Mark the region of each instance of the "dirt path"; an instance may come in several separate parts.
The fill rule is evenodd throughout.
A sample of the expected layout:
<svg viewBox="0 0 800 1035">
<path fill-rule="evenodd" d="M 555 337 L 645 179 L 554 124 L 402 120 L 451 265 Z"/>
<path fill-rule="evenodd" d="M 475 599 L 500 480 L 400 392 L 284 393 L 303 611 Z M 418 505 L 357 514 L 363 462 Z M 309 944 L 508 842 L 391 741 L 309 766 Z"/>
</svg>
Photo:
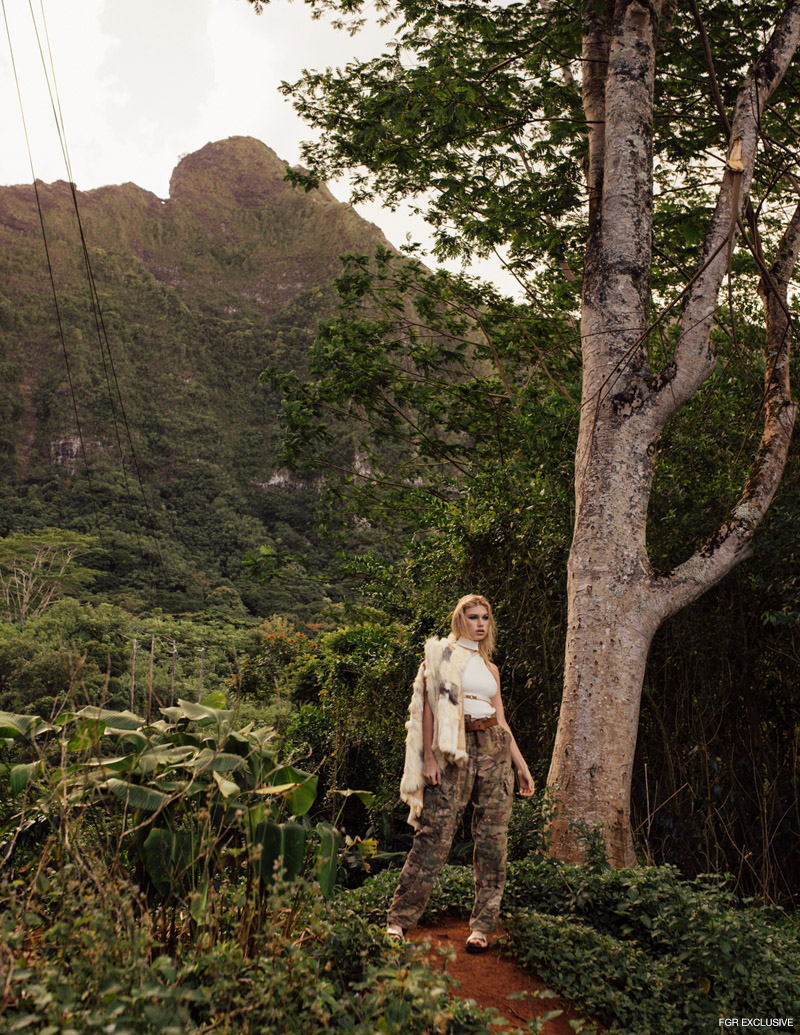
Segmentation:
<svg viewBox="0 0 800 1035">
<path fill-rule="evenodd" d="M 432 926 L 421 926 L 408 932 L 407 937 L 412 941 L 430 941 L 429 963 L 437 969 L 444 969 L 460 983 L 460 995 L 472 999 L 482 1008 L 492 1007 L 513 1024 L 509 1027 L 498 1025 L 497 1032 L 510 1031 L 536 1016 L 540 1017 L 550 1011 L 561 1010 L 560 1015 L 545 1022 L 541 1029 L 542 1035 L 574 1035 L 575 1029 L 570 1026 L 570 1020 L 579 1020 L 582 1015 L 560 998 L 538 998 L 537 994 L 547 990 L 547 985 L 530 974 L 496 948 L 491 948 L 486 954 L 472 955 L 465 952 L 464 946 L 470 930 L 467 921 L 454 918 L 446 918 Z M 448 961 L 440 954 L 439 949 L 456 950 L 455 958 Z M 526 993 L 526 998 L 508 999 L 508 994 Z"/>
</svg>

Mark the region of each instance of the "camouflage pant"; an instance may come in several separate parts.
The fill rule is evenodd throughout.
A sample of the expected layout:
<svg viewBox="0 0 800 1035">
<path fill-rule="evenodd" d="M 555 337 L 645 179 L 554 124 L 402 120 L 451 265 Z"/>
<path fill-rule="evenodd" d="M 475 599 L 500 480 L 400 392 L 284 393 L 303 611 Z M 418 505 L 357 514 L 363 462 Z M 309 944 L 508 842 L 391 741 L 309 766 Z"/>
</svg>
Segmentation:
<svg viewBox="0 0 800 1035">
<path fill-rule="evenodd" d="M 509 734 L 498 725 L 485 730 L 485 744 L 480 747 L 476 733 L 466 733 L 467 760 L 459 764 L 450 764 L 444 769 L 440 786 L 426 786 L 419 825 L 388 914 L 388 924 L 398 924 L 405 930 L 415 926 L 426 906 L 435 880 L 449 853 L 455 832 L 466 805 L 471 799 L 473 803 L 472 833 L 474 842 L 475 901 L 470 920 L 470 929 L 489 934 L 496 928 L 504 885 L 507 859 L 507 835 L 514 788 L 514 778 L 511 766 Z"/>
</svg>

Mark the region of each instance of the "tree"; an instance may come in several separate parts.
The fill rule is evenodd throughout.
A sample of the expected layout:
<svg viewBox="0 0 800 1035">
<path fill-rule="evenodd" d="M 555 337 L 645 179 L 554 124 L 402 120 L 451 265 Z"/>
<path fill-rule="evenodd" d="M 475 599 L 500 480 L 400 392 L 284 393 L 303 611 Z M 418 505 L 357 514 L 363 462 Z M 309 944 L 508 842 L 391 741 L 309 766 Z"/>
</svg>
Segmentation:
<svg viewBox="0 0 800 1035">
<path fill-rule="evenodd" d="M 780 482 L 795 418 L 789 383 L 790 283 L 800 246 L 797 165 L 798 95 L 794 60 L 800 37 L 800 2 L 640 0 L 442 4 L 427 0 L 399 0 L 383 7 L 397 19 L 395 40 L 384 55 L 338 72 L 308 73 L 291 90 L 297 107 L 323 135 L 305 150 L 311 174 L 293 174 L 308 186 L 347 170 L 355 172 L 355 199 L 378 195 L 390 204 L 414 198 L 435 230 L 438 255 L 471 257 L 498 250 L 525 289 L 527 307 L 549 322 L 551 336 L 570 344 L 579 324 L 582 384 L 575 466 L 575 522 L 568 567 L 568 621 L 562 706 L 548 782 L 562 803 L 552 829 L 554 854 L 569 861 L 582 857 L 581 830 L 601 828 L 610 860 L 619 866 L 635 861 L 630 825 L 630 789 L 644 668 L 653 635 L 663 622 L 718 582 L 743 558 Z M 656 571 L 647 550 L 648 510 L 663 430 L 710 385 L 719 391 L 718 358 L 741 359 L 747 348 L 748 298 L 756 287 L 763 304 L 763 384 L 754 408 L 764 421 L 761 440 L 740 495 L 702 545 L 684 544 L 684 560 L 667 571 Z M 361 0 L 321 1 L 322 5 L 358 13 Z M 552 358 L 536 347 L 524 362 L 546 368 Z M 493 358 L 512 408 L 517 389 Z M 480 325 L 480 306 L 469 314 Z"/>
<path fill-rule="evenodd" d="M 0 540 L 0 584 L 6 620 L 20 625 L 30 618 L 38 616 L 66 592 L 74 591 L 92 580 L 97 572 L 75 563 L 78 557 L 96 549 L 97 538 L 65 530 L 51 528 L 29 533 L 23 533 Z"/>
<path fill-rule="evenodd" d="M 728 134 L 727 154 L 715 207 L 694 272 L 684 288 L 675 348 L 659 372 L 649 368 L 646 346 L 650 317 L 653 103 L 660 18 L 672 16 L 667 3 L 648 7 L 635 2 L 617 4 L 612 19 L 591 25 L 584 42 L 584 103 L 589 125 L 588 192 L 590 226 L 584 271 L 581 329 L 584 361 L 583 402 L 576 459 L 576 520 L 569 566 L 569 607 L 564 699 L 548 783 L 560 789 L 567 805 L 555 825 L 557 852 L 569 858 L 576 850 L 569 819 L 603 827 L 613 861 L 624 865 L 635 861 L 630 828 L 630 784 L 644 668 L 652 636 L 663 621 L 719 581 L 743 556 L 778 487 L 797 410 L 790 397 L 787 286 L 800 248 L 800 209 L 794 208 L 770 268 L 761 257 L 759 289 L 766 309 L 764 433 L 747 482 L 731 513 L 698 551 L 666 575 L 653 572 L 647 553 L 646 524 L 656 444 L 666 423 L 688 402 L 715 370 L 716 356 L 711 329 L 729 257 L 753 183 L 762 116 L 795 53 L 800 37 L 800 4 L 787 4 L 766 46 L 740 85 Z M 758 251 L 758 224 L 751 206 L 754 249 Z"/>
</svg>

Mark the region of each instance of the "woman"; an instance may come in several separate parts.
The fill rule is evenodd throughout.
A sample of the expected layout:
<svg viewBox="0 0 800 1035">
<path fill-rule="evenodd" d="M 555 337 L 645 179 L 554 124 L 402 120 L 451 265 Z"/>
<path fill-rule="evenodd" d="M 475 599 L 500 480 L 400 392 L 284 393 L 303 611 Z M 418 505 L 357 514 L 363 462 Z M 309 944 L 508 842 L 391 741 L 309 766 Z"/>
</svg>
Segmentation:
<svg viewBox="0 0 800 1035">
<path fill-rule="evenodd" d="M 387 935 L 400 940 L 405 930 L 414 927 L 426 907 L 434 881 L 449 853 L 457 825 L 468 801 L 473 801 L 474 870 L 476 891 L 466 951 L 476 953 L 488 950 L 488 936 L 496 929 L 505 878 L 507 833 L 514 788 L 512 765 L 517 769 L 522 796 L 534 794 L 534 782 L 505 720 L 498 669 L 491 661 L 496 629 L 488 600 L 475 594 L 463 597 L 456 606 L 451 619 L 452 634 L 446 639 L 430 638 L 425 645 L 425 657 L 416 676 L 407 725 L 406 762 L 400 789 L 402 799 L 410 806 L 409 822 L 417 831 L 388 914 Z"/>
</svg>

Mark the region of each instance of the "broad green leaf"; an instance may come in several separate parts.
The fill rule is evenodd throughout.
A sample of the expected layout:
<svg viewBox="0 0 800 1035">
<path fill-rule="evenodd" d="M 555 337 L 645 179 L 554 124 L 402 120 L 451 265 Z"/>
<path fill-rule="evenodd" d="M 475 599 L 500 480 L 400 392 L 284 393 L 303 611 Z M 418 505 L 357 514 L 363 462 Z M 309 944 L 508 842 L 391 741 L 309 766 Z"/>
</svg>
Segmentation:
<svg viewBox="0 0 800 1035">
<path fill-rule="evenodd" d="M 185 762 L 186 766 L 200 771 L 211 769 L 216 772 L 234 772 L 243 769 L 245 765 L 245 761 L 240 755 L 226 752 L 217 752 L 206 747 L 194 758 Z"/>
<path fill-rule="evenodd" d="M 259 788 L 253 793 L 260 795 L 285 795 L 295 789 L 296 784 L 292 783 L 285 783 L 287 784 L 272 785 Z"/>
<path fill-rule="evenodd" d="M 292 814 L 296 816 L 301 816 L 308 812 L 316 799 L 318 779 L 316 776 L 298 769 L 292 766 L 283 766 L 271 774 L 271 779 L 279 784 L 291 782 L 295 784 L 294 788 L 286 793 L 286 799 Z"/>
<path fill-rule="evenodd" d="M 141 728 L 144 724 L 144 719 L 127 710 L 119 711 L 108 710 L 92 706 L 87 706 L 75 713 L 77 717 L 102 723 L 106 726 L 119 730 L 131 731 Z"/>
<path fill-rule="evenodd" d="M 172 858 L 173 840 L 171 831 L 161 828 L 153 828 L 149 832 L 141 848 L 141 852 L 147 872 L 154 885 L 162 896 L 167 896 L 172 886 L 173 873 Z"/>
<path fill-rule="evenodd" d="M 261 853 L 259 865 L 261 879 L 265 884 L 269 885 L 273 882 L 275 874 L 275 866 L 280 856 L 281 850 L 281 837 L 280 826 L 276 822 L 267 820 L 258 824 L 255 832 L 254 845 L 261 847 Z"/>
<path fill-rule="evenodd" d="M 230 733 L 225 740 L 224 745 L 226 752 L 238 754 L 243 758 L 247 758 L 254 749 L 255 745 L 247 736 L 243 735 L 244 731 L 240 731 Z"/>
<path fill-rule="evenodd" d="M 17 795 L 22 793 L 32 779 L 41 773 L 42 767 L 41 759 L 37 761 L 30 763 L 16 765 L 10 771 L 9 777 L 12 794 Z"/>
<path fill-rule="evenodd" d="M 160 746 L 151 748 L 139 755 L 135 768 L 136 773 L 151 773 L 160 767 L 180 764 L 196 753 L 196 748 L 186 745 L 180 746 Z"/>
<path fill-rule="evenodd" d="M 53 726 L 60 728 L 73 721 L 77 718 L 77 713 L 66 711 L 61 713 L 53 719 Z"/>
<path fill-rule="evenodd" d="M 142 851 L 147 871 L 158 891 L 165 896 L 177 888 L 187 892 L 191 885 L 191 871 L 196 858 L 197 841 L 190 831 L 173 831 L 167 828 L 152 828 L 148 834 L 142 847 Z"/>
<path fill-rule="evenodd" d="M 121 772 L 129 771 L 135 765 L 137 756 L 132 754 L 108 758 L 91 759 L 82 764 L 88 767 L 95 767 L 99 770 L 107 769 L 112 771 Z"/>
<path fill-rule="evenodd" d="M 275 867 L 278 860 L 282 860 L 281 872 L 289 881 L 294 879 L 301 873 L 304 857 L 306 831 L 300 824 L 293 822 L 279 824 L 269 820 L 258 824 L 255 833 L 254 843 L 261 846 L 260 875 L 265 884 L 271 884 L 275 875 Z"/>
<path fill-rule="evenodd" d="M 114 778 L 105 781 L 105 786 L 120 800 L 128 803 L 130 807 L 143 811 L 152 812 L 157 810 L 168 802 L 171 796 L 151 787 L 136 784 Z"/>
<path fill-rule="evenodd" d="M 328 823 L 321 823 L 316 825 L 316 830 L 320 838 L 320 843 L 316 855 L 316 868 L 317 876 L 323 896 L 327 899 L 331 897 L 336 884 L 338 868 L 338 853 L 341 842 L 341 834 Z"/>
<path fill-rule="evenodd" d="M 113 727 L 106 727 L 104 731 L 104 736 L 121 738 L 137 750 L 148 747 L 149 742 L 148 737 L 138 730 L 120 729 Z"/>
<path fill-rule="evenodd" d="M 274 769 L 275 763 L 273 756 L 258 749 L 250 752 L 248 756 L 247 761 L 250 779 L 250 786 L 254 789 L 259 787 L 267 781 Z"/>
<path fill-rule="evenodd" d="M 250 731 L 248 735 L 263 756 L 268 757 L 268 748 L 270 744 L 277 736 L 275 729 L 268 727 L 263 727 Z"/>
<path fill-rule="evenodd" d="M 375 803 L 375 797 L 372 792 L 361 790 L 348 789 L 344 790 L 334 790 L 334 794 L 347 798 L 351 796 L 356 796 L 368 808 L 372 808 Z"/>
<path fill-rule="evenodd" d="M 238 793 L 240 789 L 238 784 L 219 775 L 219 772 L 213 771 L 212 775 L 222 795 L 226 799 Z"/>
<path fill-rule="evenodd" d="M 104 724 L 93 720 L 82 720 L 73 732 L 71 737 L 67 744 L 68 751 L 84 751 L 92 749 L 97 743 L 103 733 L 105 728 Z"/>
<path fill-rule="evenodd" d="M 200 885 L 199 889 L 192 893 L 190 900 L 190 914 L 192 918 L 196 923 L 201 924 L 206 920 L 207 914 L 209 883 L 209 877 L 206 871 Z"/>
<path fill-rule="evenodd" d="M 305 851 L 306 831 L 300 824 L 291 821 L 281 824 L 282 838 L 282 850 L 284 871 L 285 875 L 289 880 L 293 880 L 300 875 L 303 865 Z"/>
<path fill-rule="evenodd" d="M 148 727 L 148 732 L 164 735 L 170 735 L 174 733 L 174 725 L 163 719 L 159 719 L 150 723 Z"/>
<path fill-rule="evenodd" d="M 0 712 L 0 737 L 8 737 L 13 738 L 34 736 L 56 728 L 38 716 Z"/>
<path fill-rule="evenodd" d="M 230 720 L 233 716 L 233 710 L 220 709 L 184 700 L 179 700 L 176 706 L 161 709 L 162 713 L 175 722 L 185 719 L 202 723 L 221 723 Z"/>
<path fill-rule="evenodd" d="M 255 843 L 256 837 L 256 831 L 259 824 L 265 821 L 266 810 L 264 805 L 260 804 L 247 810 L 245 820 L 246 824 L 245 833 L 250 844 Z"/>
<path fill-rule="evenodd" d="M 217 689 L 202 697 L 201 704 L 207 707 L 219 710 L 224 710 L 227 702 L 223 691 Z"/>
</svg>

